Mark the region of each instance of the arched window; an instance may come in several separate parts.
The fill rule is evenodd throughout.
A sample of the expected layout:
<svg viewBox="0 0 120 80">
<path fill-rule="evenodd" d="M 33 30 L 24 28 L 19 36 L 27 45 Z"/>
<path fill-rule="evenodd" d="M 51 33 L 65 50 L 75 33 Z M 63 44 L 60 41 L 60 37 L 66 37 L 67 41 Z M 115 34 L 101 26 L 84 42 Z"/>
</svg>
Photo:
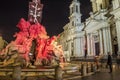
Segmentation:
<svg viewBox="0 0 120 80">
<path fill-rule="evenodd" d="M 74 26 L 74 21 L 72 21 L 72 26 Z"/>
<path fill-rule="evenodd" d="M 76 4 L 76 11 L 78 14 L 78 6 Z"/>
</svg>

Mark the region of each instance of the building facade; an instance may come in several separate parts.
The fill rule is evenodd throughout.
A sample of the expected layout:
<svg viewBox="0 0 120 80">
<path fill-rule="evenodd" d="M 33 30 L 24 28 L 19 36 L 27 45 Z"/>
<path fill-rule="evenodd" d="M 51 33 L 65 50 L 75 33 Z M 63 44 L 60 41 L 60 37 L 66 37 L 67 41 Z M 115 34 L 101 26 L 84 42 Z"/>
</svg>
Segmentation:
<svg viewBox="0 0 120 80">
<path fill-rule="evenodd" d="M 120 0 L 91 0 L 92 8 L 92 12 L 90 12 L 90 17 L 85 20 L 85 22 L 81 22 L 81 17 L 82 15 L 80 9 L 80 2 L 77 0 L 73 0 L 69 7 L 70 11 L 69 19 L 69 23 L 67 23 L 64 27 L 63 26 L 64 30 L 60 35 L 59 43 L 63 45 L 63 49 L 65 54 L 67 58 L 74 57 L 94 56 L 98 56 L 101 55 L 106 56 L 108 52 L 112 53 L 113 55 L 117 55 L 120 51 L 120 35 L 119 37 L 120 29 Z"/>
</svg>

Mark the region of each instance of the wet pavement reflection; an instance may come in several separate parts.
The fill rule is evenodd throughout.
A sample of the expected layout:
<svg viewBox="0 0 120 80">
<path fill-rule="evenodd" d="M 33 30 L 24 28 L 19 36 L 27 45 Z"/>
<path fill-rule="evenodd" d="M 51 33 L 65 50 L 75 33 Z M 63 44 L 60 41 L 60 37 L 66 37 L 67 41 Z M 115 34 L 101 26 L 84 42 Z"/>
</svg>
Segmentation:
<svg viewBox="0 0 120 80">
<path fill-rule="evenodd" d="M 80 79 L 73 79 L 76 80 L 120 80 L 120 68 L 119 70 L 115 70 L 111 73 L 108 73 L 110 72 L 106 69 L 107 70 L 103 70 L 97 73 L 90 76 L 84 77 L 83 77 Z"/>
</svg>

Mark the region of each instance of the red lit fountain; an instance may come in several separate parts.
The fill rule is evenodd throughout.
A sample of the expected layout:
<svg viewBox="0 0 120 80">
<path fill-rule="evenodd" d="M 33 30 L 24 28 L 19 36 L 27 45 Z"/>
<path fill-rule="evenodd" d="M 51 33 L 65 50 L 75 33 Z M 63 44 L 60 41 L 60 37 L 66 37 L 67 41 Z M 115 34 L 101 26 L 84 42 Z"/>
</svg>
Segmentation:
<svg viewBox="0 0 120 80">
<path fill-rule="evenodd" d="M 18 24 L 17 26 L 20 30 L 21 31 L 17 33 L 13 36 L 16 37 L 15 41 L 13 41 L 6 46 L 6 48 L 1 51 L 0 56 L 2 60 L 2 62 L 0 62 L 0 67 L 17 66 L 21 66 L 31 68 L 36 68 L 40 66 L 55 66 L 59 65 L 59 63 L 63 62 L 63 55 L 62 46 L 57 44 L 57 36 L 54 36 L 50 38 L 47 34 L 46 30 L 45 29 L 42 25 L 38 23 L 32 24 L 29 23 L 31 22 L 26 21 L 22 18 Z"/>
<path fill-rule="evenodd" d="M 28 21 L 26 21 L 22 18 L 18 24 L 17 26 L 20 30 L 20 32 L 19 32 L 14 35 L 16 38 L 16 40 L 11 42 L 5 49 L 3 49 L 1 53 L 0 54 L 0 55 L 5 57 L 5 56 L 7 57 L 9 55 L 14 55 L 13 52 L 17 51 L 18 54 L 19 52 L 19 56 L 23 58 L 25 60 L 26 64 L 26 66 L 28 66 L 34 63 L 34 65 L 51 65 L 53 60 L 56 61 L 55 59 L 61 59 L 58 61 L 62 62 L 63 60 L 63 55 L 62 46 L 57 44 L 57 41 L 56 41 L 58 37 L 56 36 L 52 36 L 54 37 L 49 38 L 45 29 L 42 25 L 38 23 L 34 24 L 31 25 Z M 5 64 L 7 63 L 3 63 L 3 65 Z"/>
<path fill-rule="evenodd" d="M 61 73 L 61 67 L 63 67 L 63 63 L 62 65 L 60 64 L 64 62 L 64 60 L 62 46 L 57 43 L 57 38 L 59 38 L 59 36 L 54 36 L 50 38 L 47 34 L 45 27 L 38 22 L 36 20 L 35 23 L 31 23 L 31 21 L 27 21 L 22 18 L 17 25 L 17 27 L 21 30 L 13 36 L 17 38 L 15 40 L 10 42 L 1 52 L 0 50 L 0 68 L 6 68 L 7 68 L 8 71 L 8 72 L 11 71 L 11 68 L 13 69 L 13 74 L 12 72 L 13 78 L 15 80 L 21 80 L 20 76 L 22 75 L 21 72 L 30 72 L 31 70 L 27 71 L 24 69 L 29 68 L 35 68 L 36 70 L 32 70 L 32 73 L 33 72 L 40 71 L 41 73 L 41 70 L 38 70 L 42 66 L 49 66 L 53 68 L 55 68 L 55 72 L 56 78 L 58 80 L 60 80 L 62 75 L 60 75 Z M 32 1 L 37 1 L 35 0 L 34 0 Z M 5 71 L 3 69 L 1 70 Z M 8 69 L 9 68 L 10 70 L 9 70 Z M 22 71 L 21 69 L 22 67 Z"/>
</svg>

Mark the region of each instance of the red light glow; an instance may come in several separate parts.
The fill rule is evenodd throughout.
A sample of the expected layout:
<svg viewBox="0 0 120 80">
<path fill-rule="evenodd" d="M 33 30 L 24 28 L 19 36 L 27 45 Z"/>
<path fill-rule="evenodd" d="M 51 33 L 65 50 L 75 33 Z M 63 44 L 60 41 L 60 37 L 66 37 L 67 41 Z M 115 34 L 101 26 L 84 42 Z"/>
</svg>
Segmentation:
<svg viewBox="0 0 120 80">
<path fill-rule="evenodd" d="M 14 37 L 16 37 L 15 41 L 12 41 L 6 48 L 10 47 L 9 46 L 9 45 L 14 43 L 15 47 L 15 49 L 17 49 L 20 55 L 22 55 L 24 59 L 28 62 L 30 61 L 29 55 L 32 45 L 32 41 L 34 40 L 36 44 L 35 49 L 35 53 L 32 54 L 35 54 L 35 63 L 42 63 L 40 62 L 44 59 L 47 61 L 53 59 L 52 57 L 54 52 L 55 56 L 60 57 L 58 58 L 62 60 L 60 60 L 61 62 L 64 61 L 60 58 L 64 56 L 63 55 L 62 46 L 60 45 L 58 45 L 57 41 L 56 41 L 58 37 L 56 36 L 54 36 L 50 38 L 47 34 L 45 27 L 38 23 L 32 24 L 29 23 L 31 22 L 26 21 L 22 18 L 18 24 L 17 26 L 20 30 L 19 32 L 14 35 Z M 6 49 L 2 50 L 5 51 L 5 50 Z"/>
</svg>

